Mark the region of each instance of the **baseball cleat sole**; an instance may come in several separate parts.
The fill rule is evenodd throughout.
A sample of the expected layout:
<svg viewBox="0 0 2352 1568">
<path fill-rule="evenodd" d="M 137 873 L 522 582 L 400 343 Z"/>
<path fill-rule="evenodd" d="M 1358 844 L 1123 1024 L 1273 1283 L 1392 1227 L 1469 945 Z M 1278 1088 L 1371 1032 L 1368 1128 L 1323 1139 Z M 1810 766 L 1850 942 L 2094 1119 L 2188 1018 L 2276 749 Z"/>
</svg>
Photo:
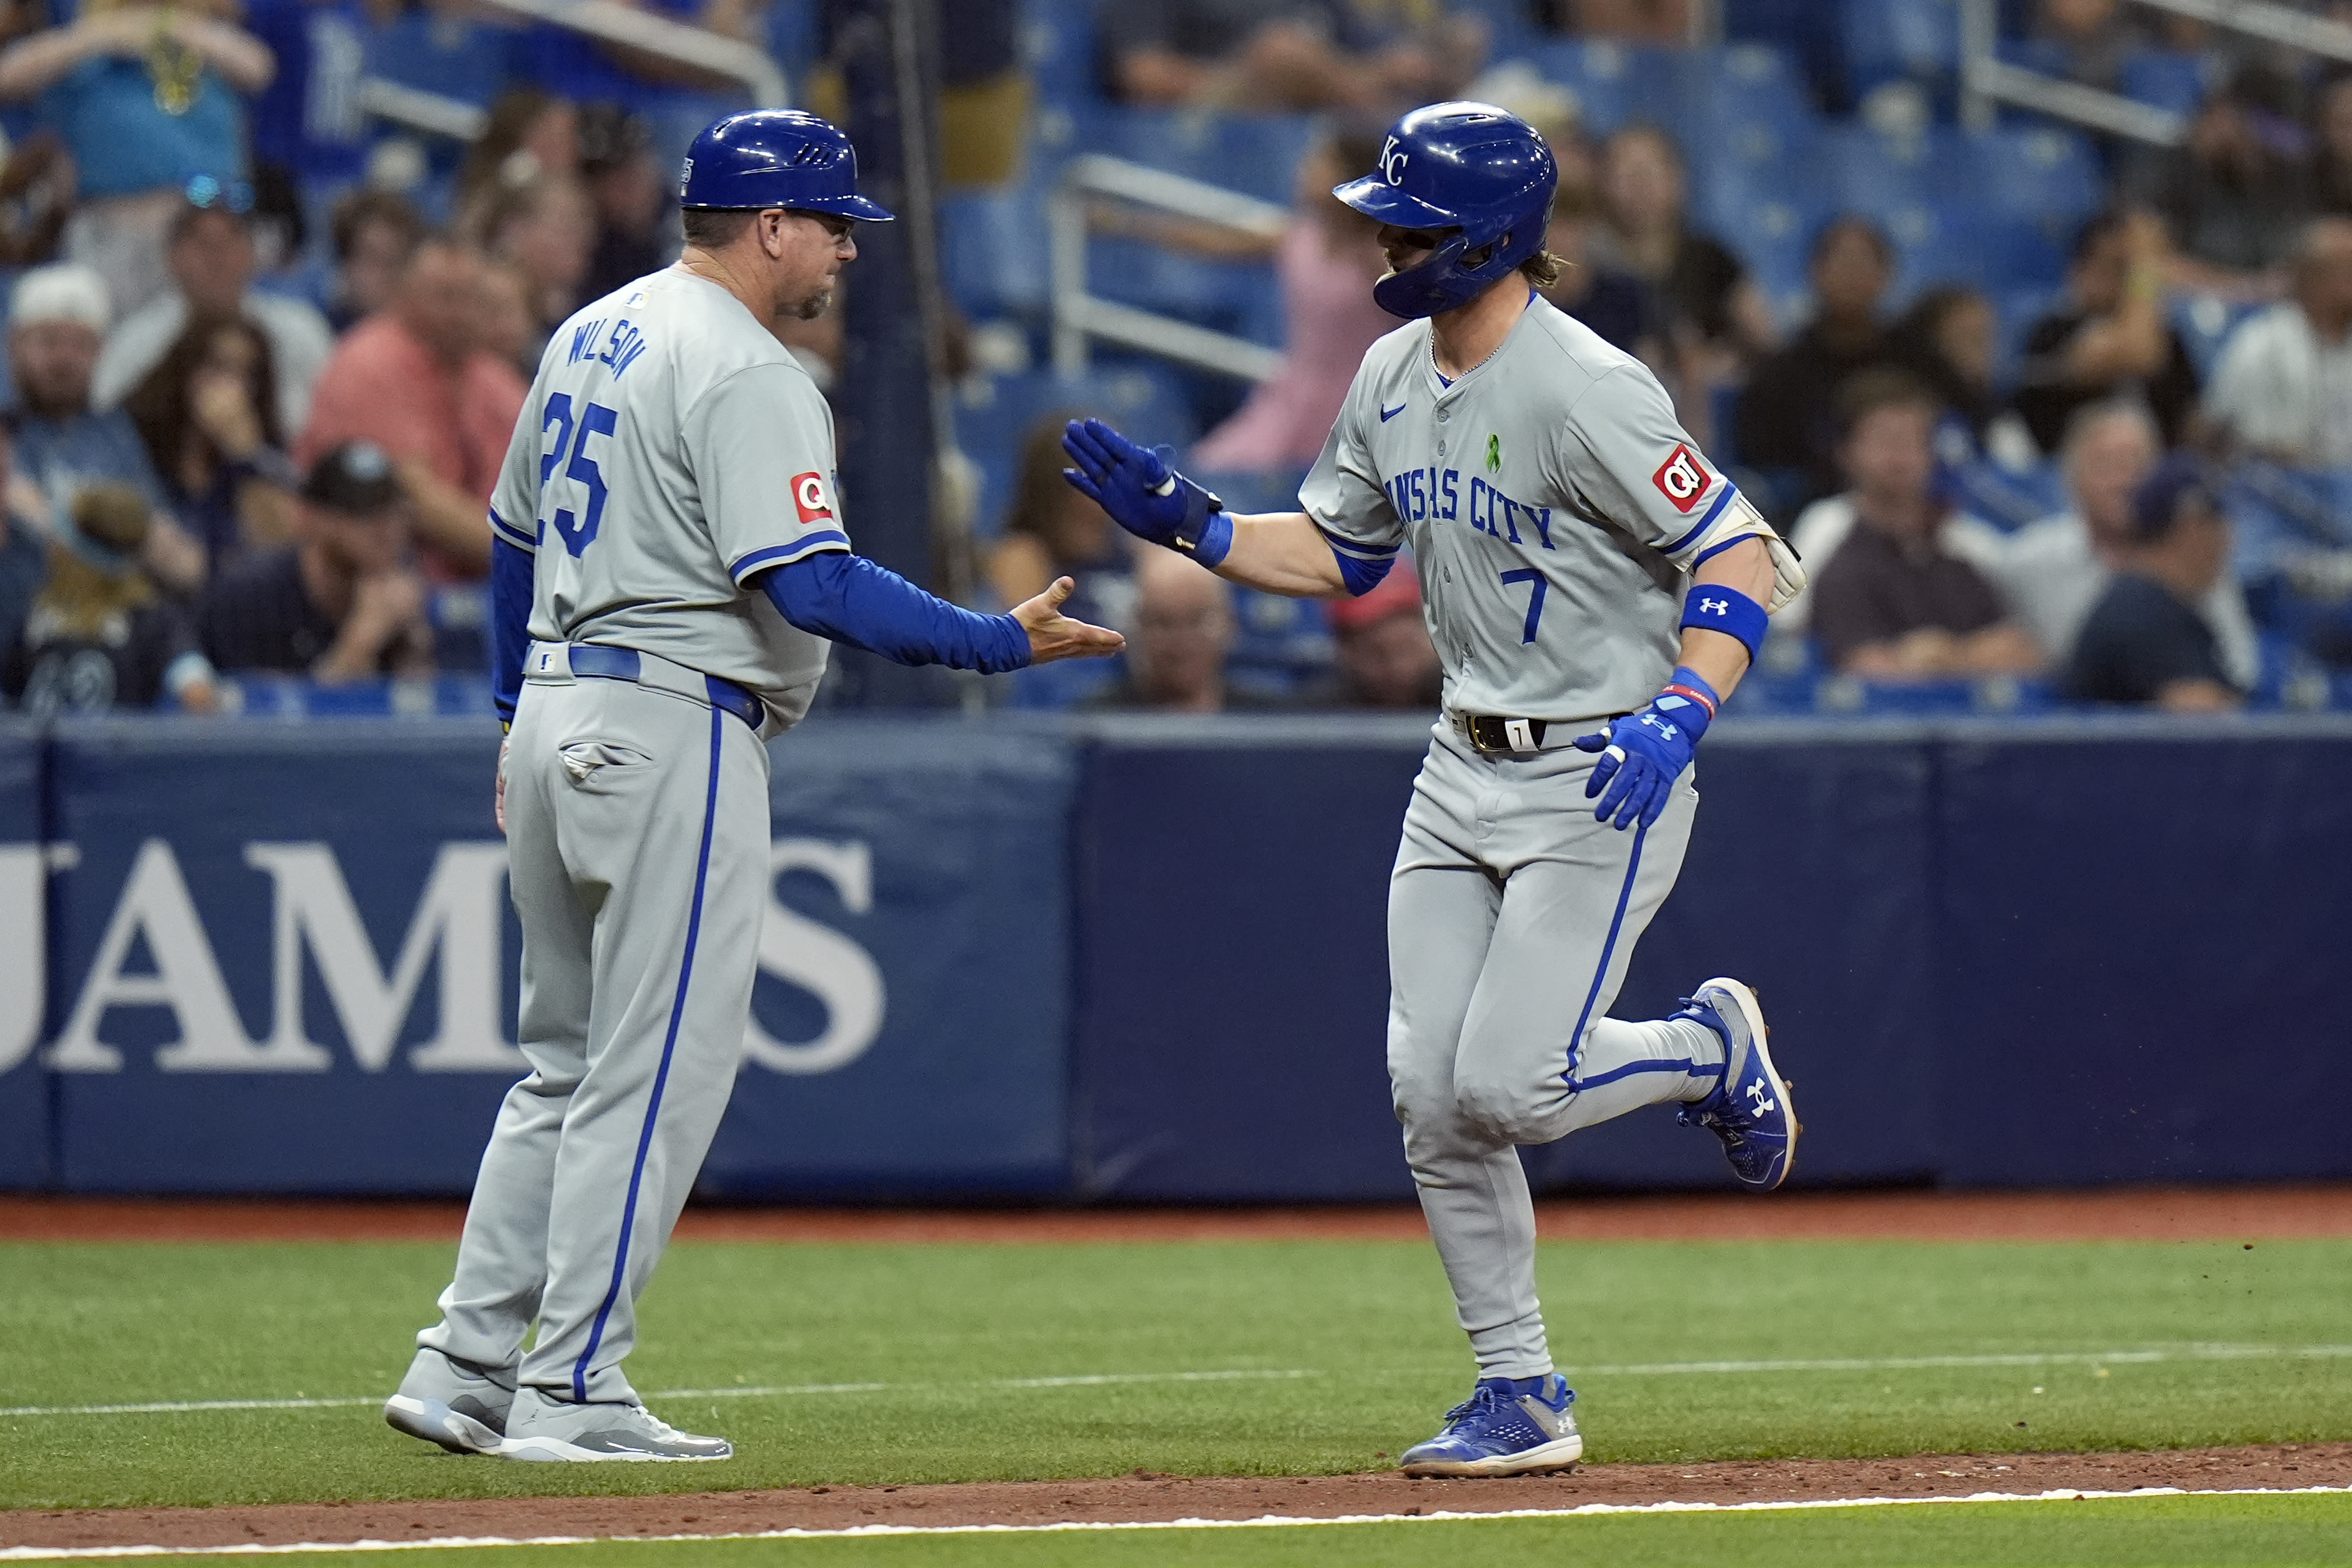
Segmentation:
<svg viewBox="0 0 2352 1568">
<path fill-rule="evenodd" d="M 504 1440 L 499 1434 L 483 1423 L 454 1410 L 441 1401 L 394 1394 L 386 1403 L 383 1414 L 387 1424 L 404 1434 L 432 1443 L 457 1454 L 491 1454 L 499 1451 Z"/>
<path fill-rule="evenodd" d="M 1759 998 L 1752 988 L 1742 982 L 1727 976 L 1708 980 L 1698 989 L 1702 992 L 1715 988 L 1730 995 L 1738 1007 L 1749 1033 L 1755 1063 L 1759 1067 L 1786 1111 L 1789 1127 L 1788 1141 L 1777 1179 L 1767 1191 L 1784 1184 L 1793 1168 L 1795 1153 L 1802 1129 L 1794 1107 L 1791 1084 L 1779 1074 L 1769 1049 L 1769 1032 L 1762 1016 Z"/>
<path fill-rule="evenodd" d="M 731 1447 L 723 1452 L 703 1454 L 655 1452 L 629 1448 L 593 1449 L 544 1436 L 503 1439 L 495 1451 L 500 1458 L 525 1462 L 709 1462 L 732 1458 Z"/>
<path fill-rule="evenodd" d="M 1580 1435 L 1568 1436 L 1517 1453 L 1474 1460 L 1448 1461 L 1425 1461 L 1402 1466 L 1402 1473 L 1410 1478 L 1443 1478 L 1469 1479 L 1559 1473 L 1572 1469 L 1582 1455 L 1583 1446 Z"/>
</svg>

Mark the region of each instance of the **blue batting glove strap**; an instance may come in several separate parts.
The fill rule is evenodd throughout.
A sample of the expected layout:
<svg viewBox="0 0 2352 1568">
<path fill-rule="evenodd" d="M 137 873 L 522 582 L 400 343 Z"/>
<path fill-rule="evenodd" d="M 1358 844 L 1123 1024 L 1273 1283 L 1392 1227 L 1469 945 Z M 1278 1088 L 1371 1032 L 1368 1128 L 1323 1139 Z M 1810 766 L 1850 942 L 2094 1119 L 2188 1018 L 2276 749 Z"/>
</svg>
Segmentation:
<svg viewBox="0 0 2352 1568">
<path fill-rule="evenodd" d="M 1177 476 L 1158 453 L 1137 445 L 1100 420 L 1091 418 L 1066 424 L 1061 446 L 1076 466 L 1062 471 L 1066 481 L 1098 504 L 1121 528 L 1150 542 L 1173 548 L 1194 507 L 1193 491 L 1205 498 L 1209 493 Z"/>
<path fill-rule="evenodd" d="M 1204 567 L 1214 570 L 1229 553 L 1234 537 L 1232 521 L 1219 500 L 1179 474 L 1179 482 L 1206 500 L 1208 504 L 1197 530 L 1190 518 L 1179 532 L 1177 545 Z"/>
<path fill-rule="evenodd" d="M 1763 605 L 1737 590 L 1717 584 L 1695 584 L 1687 594 L 1681 625 L 1683 628 L 1700 627 L 1734 637 L 1747 647 L 1752 662 L 1760 653 L 1760 648 L 1769 629 L 1769 616 Z"/>
<path fill-rule="evenodd" d="M 1696 745 L 1713 718 L 1712 710 L 1699 697 L 1714 700 L 1713 689 L 1686 668 L 1677 668 L 1667 689 L 1645 709 L 1573 742 L 1581 751 L 1601 753 L 1587 782 L 1586 798 L 1600 797 L 1594 816 L 1622 831 L 1638 820 L 1644 828 L 1654 824 L 1670 799 L 1674 786 L 1690 764 Z"/>
</svg>

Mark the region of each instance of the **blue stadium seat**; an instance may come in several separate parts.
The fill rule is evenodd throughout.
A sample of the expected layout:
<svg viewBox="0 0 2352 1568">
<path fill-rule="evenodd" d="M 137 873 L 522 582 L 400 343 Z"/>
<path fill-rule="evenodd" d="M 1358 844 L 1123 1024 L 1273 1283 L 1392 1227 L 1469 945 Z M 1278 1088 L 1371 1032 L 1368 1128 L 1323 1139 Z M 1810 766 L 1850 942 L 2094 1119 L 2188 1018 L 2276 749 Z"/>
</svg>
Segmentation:
<svg viewBox="0 0 2352 1568">
<path fill-rule="evenodd" d="M 1827 128 L 1816 144 L 1822 186 L 1837 210 L 1859 212 L 1885 221 L 1895 212 L 1923 206 L 1950 192 L 1942 153 L 1943 137 L 1934 134 L 1908 137 L 1886 136 L 1860 124 L 1843 123 Z"/>
<path fill-rule="evenodd" d="M 1048 309 L 1049 281 L 1045 246 L 1046 224 L 1044 189 L 1034 182 L 1002 192 L 952 192 L 942 195 L 939 203 L 942 266 L 949 292 L 965 317 L 977 321 L 1013 317 L 1042 322 Z"/>
<path fill-rule="evenodd" d="M 1784 329 L 1801 320 L 1809 300 L 1808 258 L 1812 237 L 1827 213 L 1810 202 L 1747 190 L 1717 192 L 1704 191 L 1695 211 L 1702 225 L 1741 258 Z"/>
<path fill-rule="evenodd" d="M 1722 0 L 1720 13 L 1724 37 L 1734 44 L 1755 43 L 1779 47 L 1801 72 L 1816 97 L 1828 104 L 1842 103 L 1846 74 L 1841 29 L 1822 25 L 1822 0 Z"/>
<path fill-rule="evenodd" d="M 1784 57 L 1758 45 L 1726 49 L 1691 51 L 1682 79 L 1683 113 L 1664 123 L 1683 151 L 1696 186 L 1735 187 L 1747 192 L 1777 193 L 1795 184 L 1813 159 L 1822 123 Z"/>
<path fill-rule="evenodd" d="M 1066 409 L 1103 417 L 1139 442 L 1182 445 L 1195 435 L 1179 381 L 1173 373 L 1152 363 L 1099 366 L 1078 377 L 1062 378 L 1048 369 L 992 378 L 957 396 L 954 416 L 957 442 L 982 471 L 976 530 L 985 537 L 999 531 L 1015 480 L 1022 442 L 1031 425 L 1043 416 Z"/>
<path fill-rule="evenodd" d="M 1031 74 L 1040 104 L 1055 107 L 1101 101 L 1102 96 L 1095 52 L 1094 0 L 1022 0 L 1020 23 L 1023 57 Z"/>
<path fill-rule="evenodd" d="M 1444 9 L 1456 15 L 1475 16 L 1484 21 L 1489 29 L 1489 57 L 1499 60 L 1520 54 L 1544 37 L 1532 16 L 1530 0 L 1447 0 Z"/>
<path fill-rule="evenodd" d="M 1857 100 L 1887 81 L 1910 79 L 1933 89 L 1948 89 L 1956 74 L 1959 51 L 1959 10 L 1956 0 L 1839 0 L 1837 26 L 1841 31 L 1849 92 Z"/>
<path fill-rule="evenodd" d="M 1078 130 L 1084 150 L 1103 153 L 1287 206 L 1293 199 L 1297 171 L 1316 133 L 1314 117 L 1290 114 L 1234 114 L 1104 106 L 1082 117 Z"/>
<path fill-rule="evenodd" d="M 1551 41 L 1525 51 L 1523 57 L 1549 79 L 1566 87 L 1576 95 L 1584 129 L 1595 136 L 1607 136 L 1630 120 L 1646 119 L 1672 121 L 1680 101 L 1672 52 L 1658 47 L 1633 46 L 1608 39 Z"/>
<path fill-rule="evenodd" d="M 2213 58 L 2199 54 L 2172 51 L 2148 51 L 2133 54 L 2122 63 L 2119 85 L 2123 93 L 2131 99 L 2186 115 L 2194 113 L 2215 81 L 2217 62 Z"/>
<path fill-rule="evenodd" d="M 2087 140 L 2076 132 L 2048 126 L 1998 130 L 1979 134 L 1953 132 L 1945 143 L 1944 157 L 1953 190 L 1970 192 L 1991 209 L 2016 216 L 2046 219 L 2057 226 L 2053 237 L 2063 240 L 2081 220 L 2099 210 L 2106 202 L 2106 186 L 2097 157 Z"/>
</svg>

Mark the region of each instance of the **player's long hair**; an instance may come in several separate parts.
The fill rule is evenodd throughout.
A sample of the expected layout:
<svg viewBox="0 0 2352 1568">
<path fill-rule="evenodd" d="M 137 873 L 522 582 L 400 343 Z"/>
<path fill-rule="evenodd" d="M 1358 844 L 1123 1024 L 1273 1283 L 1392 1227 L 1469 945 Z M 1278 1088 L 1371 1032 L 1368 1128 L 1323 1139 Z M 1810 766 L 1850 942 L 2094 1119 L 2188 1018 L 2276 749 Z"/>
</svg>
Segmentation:
<svg viewBox="0 0 2352 1568">
<path fill-rule="evenodd" d="M 200 445 L 206 467 L 216 469 L 224 458 L 195 420 L 193 404 L 194 381 L 219 332 L 236 331 L 245 336 L 255 352 L 250 382 L 246 390 L 260 426 L 264 444 L 282 449 L 286 442 L 278 405 L 274 353 L 268 336 L 249 321 L 239 315 L 199 315 L 191 320 L 163 355 L 124 398 L 123 408 L 142 439 L 156 473 L 173 488 L 181 485 L 188 442 Z"/>
</svg>

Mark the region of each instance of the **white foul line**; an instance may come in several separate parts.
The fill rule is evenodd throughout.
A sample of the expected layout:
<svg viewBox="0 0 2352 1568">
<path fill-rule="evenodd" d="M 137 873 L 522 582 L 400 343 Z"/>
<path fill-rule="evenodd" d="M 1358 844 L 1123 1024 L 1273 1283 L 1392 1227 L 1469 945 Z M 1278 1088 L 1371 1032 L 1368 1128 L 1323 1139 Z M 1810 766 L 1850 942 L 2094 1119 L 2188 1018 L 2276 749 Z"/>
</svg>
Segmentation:
<svg viewBox="0 0 2352 1568">
<path fill-rule="evenodd" d="M 2258 1360 L 2326 1360 L 2352 1358 L 2352 1344 L 2281 1345 L 2190 1343 L 2158 1349 L 1894 1357 L 1714 1361 L 1584 1365 L 1569 1369 L 1578 1377 L 2018 1368 L 2051 1365 L 2115 1365 Z M 248 1399 L 0 1407 L 0 1418 L 69 1415 L 356 1408 L 378 1405 L 383 1396 Z M 1233 1370 L 1192 1372 L 1087 1374 L 988 1380 L 948 1386 L 1011 1389 L 1079 1387 L 1137 1384 L 1302 1379 L 1320 1375 L 1312 1370 Z M 655 1391 L 650 1399 L 761 1398 L 866 1393 L 944 1386 L 870 1382 L 789 1385 L 749 1385 Z"/>
<path fill-rule="evenodd" d="M 2195 1497 L 2352 1494 L 2352 1487 L 2315 1486 L 2288 1489 L 2213 1489 L 2144 1488 L 2126 1491 L 2055 1489 L 2034 1494 L 1988 1492 L 1961 1496 L 1770 1500 L 1727 1503 L 1666 1501 L 1643 1504 L 1589 1503 L 1568 1509 L 1536 1509 L 1478 1512 L 1442 1510 L 1423 1514 L 1352 1515 L 1325 1518 L 1271 1515 L 1247 1520 L 1184 1520 L 924 1526 L 876 1524 L 831 1529 L 793 1528 L 761 1531 L 627 1537 L 551 1536 L 529 1538 L 452 1537 L 425 1540 L 199 1546 L 131 1545 L 74 1548 L 18 1547 L 0 1549 L 0 1562 L 121 1557 L 264 1555 L 327 1552 L 352 1552 L 583 1545 L 616 1541 L 645 1544 L 851 1537 L 1012 1534 L 1407 1524 L 1673 1513 L 1791 1511 L 1884 1507 Z"/>
<path fill-rule="evenodd" d="M 870 1393 L 899 1388 L 965 1387 L 1014 1389 L 1094 1386 L 1143 1384 L 1302 1379 L 1318 1374 L 1309 1370 L 1232 1370 L 1093 1374 L 985 1380 L 960 1384 L 894 1384 L 877 1382 L 784 1385 L 746 1385 L 656 1391 L 644 1397 L 666 1400 L 774 1397 Z M 383 1395 L 342 1397 L 219 1400 L 0 1408 L 0 1417 L 354 1408 L 382 1405 Z"/>
</svg>

